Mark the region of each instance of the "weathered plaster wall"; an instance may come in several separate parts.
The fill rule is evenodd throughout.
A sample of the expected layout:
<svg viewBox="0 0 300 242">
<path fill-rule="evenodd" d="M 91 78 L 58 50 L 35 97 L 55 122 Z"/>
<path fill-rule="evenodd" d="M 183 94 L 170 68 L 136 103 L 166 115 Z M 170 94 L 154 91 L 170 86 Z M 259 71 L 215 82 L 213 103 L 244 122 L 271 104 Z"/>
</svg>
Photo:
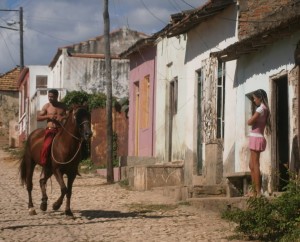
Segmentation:
<svg viewBox="0 0 300 242">
<path fill-rule="evenodd" d="M 185 58 L 186 70 L 186 106 L 187 113 L 185 123 L 186 134 L 185 139 L 186 148 L 185 171 L 185 181 L 189 184 L 194 184 L 199 183 L 196 170 L 197 148 L 197 87 L 196 72 L 202 68 L 206 69 L 205 84 L 207 88 L 203 91 L 207 93 L 209 86 L 216 82 L 216 74 L 213 70 L 209 71 L 212 66 L 216 67 L 217 63 L 213 64 L 209 57 L 210 53 L 224 48 L 237 41 L 236 30 L 237 26 L 228 21 L 224 21 L 224 19 L 235 19 L 237 15 L 237 11 L 236 6 L 231 6 L 216 16 L 212 17 L 207 21 L 199 25 L 188 33 L 187 44 L 187 50 Z M 200 180 L 201 183 L 214 183 L 219 182 L 222 177 L 222 173 L 218 172 L 222 168 L 217 164 L 222 162 L 222 158 L 228 162 L 234 162 L 232 159 L 232 148 L 235 140 L 230 138 L 234 135 L 231 130 L 235 123 L 235 118 L 232 118 L 235 108 L 232 103 L 236 95 L 232 87 L 235 73 L 235 61 L 226 64 L 226 80 L 225 123 L 225 137 L 229 137 L 229 142 L 224 141 L 224 147 L 220 146 L 215 138 L 215 127 L 208 124 L 215 121 L 208 117 L 209 112 L 203 112 L 204 121 L 207 121 L 203 127 L 204 136 L 202 157 L 204 166 L 203 175 L 205 179 Z M 216 98 L 206 93 L 207 100 L 203 103 L 208 107 L 208 100 Z M 214 114 L 216 110 L 212 110 Z M 215 155 L 214 151 L 218 152 Z"/>
<path fill-rule="evenodd" d="M 186 93 L 187 83 L 184 66 L 186 43 L 186 35 L 181 35 L 177 37 L 164 38 L 159 41 L 157 45 L 157 65 L 156 63 L 157 72 L 156 99 L 157 97 L 156 108 L 156 126 L 155 130 L 156 136 L 156 155 L 161 162 L 169 162 L 167 155 L 167 152 L 170 141 L 172 145 L 172 160 L 184 160 L 186 147 L 185 142 L 185 134 L 188 128 L 186 124 L 187 115 L 186 111 L 187 105 Z M 170 96 L 170 83 L 176 76 L 178 79 L 178 106 L 177 113 L 173 118 L 173 128 L 171 141 L 168 139 L 169 125 L 168 116 L 170 112 L 169 100 Z"/>
<path fill-rule="evenodd" d="M 245 113 L 247 108 L 247 99 L 245 95 L 259 88 L 264 89 L 267 93 L 271 104 L 271 78 L 281 73 L 287 73 L 294 68 L 294 55 L 295 47 L 300 37 L 300 32 L 294 33 L 294 35 L 287 39 L 283 39 L 262 51 L 251 55 L 246 55 L 239 59 L 235 80 L 235 86 L 237 94 L 235 137 L 236 142 L 235 149 L 235 171 L 244 171 L 248 170 L 249 155 L 248 142 L 246 122 L 248 117 Z M 271 138 L 270 136 L 266 138 L 268 143 L 266 151 L 261 154 L 261 171 L 268 183 L 268 189 L 271 189 L 270 184 L 272 168 L 271 153 Z M 289 85 L 288 89 L 289 101 L 289 121 L 290 131 L 293 126 L 293 110 L 292 112 L 293 103 L 296 93 L 293 86 Z M 292 134 L 290 132 L 290 138 L 292 138 Z"/>
<path fill-rule="evenodd" d="M 0 111 L 1 115 L 0 120 L 0 136 L 6 136 L 8 142 L 9 138 L 9 125 L 10 121 L 15 120 L 16 120 L 18 116 L 19 102 L 18 97 L 19 99 L 19 93 L 15 91 L 14 92 L 6 91 L 0 91 Z"/>
<path fill-rule="evenodd" d="M 103 59 L 88 58 L 70 57 L 66 55 L 66 50 L 63 51 L 62 57 L 58 61 L 52 71 L 53 81 L 53 87 L 65 88 L 69 91 L 80 90 L 85 91 L 89 93 L 95 93 L 99 92 L 106 93 L 105 60 Z M 128 84 L 129 60 L 117 60 L 113 59 L 111 63 L 112 67 L 111 73 L 112 77 L 113 95 L 119 98 L 126 97 L 128 96 Z"/>
<path fill-rule="evenodd" d="M 46 122 L 37 122 L 36 118 L 37 116 L 37 112 L 40 111 L 45 104 L 48 103 L 48 94 L 46 93 L 41 94 L 40 90 L 37 92 L 36 86 L 37 76 L 47 76 L 47 83 L 48 87 L 52 82 L 52 78 L 50 74 L 50 68 L 47 66 L 29 66 L 29 72 L 30 92 L 29 96 L 30 100 L 30 105 L 29 110 L 30 114 L 29 120 L 30 126 L 28 131 L 30 133 L 36 129 L 40 127 L 45 127 Z"/>
</svg>

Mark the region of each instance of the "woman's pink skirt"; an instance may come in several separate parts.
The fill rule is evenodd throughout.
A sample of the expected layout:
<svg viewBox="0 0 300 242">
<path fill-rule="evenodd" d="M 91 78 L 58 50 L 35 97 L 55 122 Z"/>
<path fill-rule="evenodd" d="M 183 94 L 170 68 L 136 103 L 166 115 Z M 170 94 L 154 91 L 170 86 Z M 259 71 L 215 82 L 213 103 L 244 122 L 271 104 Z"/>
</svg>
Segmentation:
<svg viewBox="0 0 300 242">
<path fill-rule="evenodd" d="M 263 137 L 257 137 L 249 136 L 249 148 L 250 150 L 259 151 L 261 152 L 265 150 L 266 148 L 266 139 Z"/>
</svg>

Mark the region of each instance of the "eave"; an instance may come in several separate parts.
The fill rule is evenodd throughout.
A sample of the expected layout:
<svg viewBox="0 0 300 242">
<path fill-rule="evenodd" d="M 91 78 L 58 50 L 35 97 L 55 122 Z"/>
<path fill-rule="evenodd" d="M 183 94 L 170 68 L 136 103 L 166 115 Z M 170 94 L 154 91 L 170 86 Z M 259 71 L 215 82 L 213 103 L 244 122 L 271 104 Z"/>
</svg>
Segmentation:
<svg viewBox="0 0 300 242">
<path fill-rule="evenodd" d="M 133 45 L 125 51 L 120 54 L 120 58 L 127 58 L 132 54 L 139 51 L 144 48 L 148 46 L 153 46 L 155 42 L 156 38 L 157 37 L 149 37 L 151 38 L 141 39 L 139 40 Z"/>
<path fill-rule="evenodd" d="M 254 53 L 263 49 L 279 40 L 290 36 L 296 32 L 300 30 L 300 4 L 297 5 L 292 5 L 282 9 L 281 11 L 272 15 L 280 16 L 285 19 L 271 21 L 271 20 L 267 18 L 261 21 L 267 22 L 266 27 L 260 29 L 257 33 L 252 35 L 229 46 L 222 51 L 214 52 L 210 54 L 212 57 L 216 57 L 220 60 L 224 62 L 234 60 L 244 55 Z M 293 8 L 293 11 L 288 10 L 286 9 Z M 288 15 L 285 13 L 289 13 Z"/>
<path fill-rule="evenodd" d="M 230 5 L 234 4 L 237 2 L 233 0 L 227 0 L 219 1 L 221 0 L 217 1 L 210 1 L 198 9 L 187 15 L 181 20 L 171 26 L 167 31 L 167 37 L 171 37 L 180 35 L 187 32 L 195 26 L 205 21 L 212 16 L 216 15 Z"/>
<path fill-rule="evenodd" d="M 105 54 L 100 54 L 84 53 L 69 53 L 67 54 L 71 57 L 86 58 L 102 59 L 105 59 Z M 112 59 L 120 59 L 120 57 L 118 56 L 113 56 L 113 55 L 109 57 Z"/>
</svg>

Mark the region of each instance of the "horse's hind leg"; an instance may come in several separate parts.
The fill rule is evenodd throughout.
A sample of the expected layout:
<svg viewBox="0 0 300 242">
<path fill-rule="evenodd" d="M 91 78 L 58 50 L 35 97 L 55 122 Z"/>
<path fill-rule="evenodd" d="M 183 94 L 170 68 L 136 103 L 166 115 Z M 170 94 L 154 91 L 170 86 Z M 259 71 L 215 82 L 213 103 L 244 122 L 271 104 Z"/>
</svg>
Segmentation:
<svg viewBox="0 0 300 242">
<path fill-rule="evenodd" d="M 68 184 L 67 186 L 68 188 L 66 196 L 66 201 L 65 214 L 68 216 L 73 216 L 73 214 L 70 207 L 71 201 L 72 191 L 73 183 L 75 179 L 76 178 L 76 173 L 74 173 L 75 175 L 72 175 L 74 174 L 68 176 Z"/>
<path fill-rule="evenodd" d="M 52 173 L 51 169 L 46 167 L 44 167 L 41 174 L 40 182 L 40 186 L 42 194 L 41 205 L 40 203 L 40 208 L 42 211 L 46 211 L 47 209 L 47 205 L 48 197 L 46 192 L 46 188 L 47 180 L 51 177 Z"/>
<path fill-rule="evenodd" d="M 54 172 L 54 174 L 58 183 L 59 183 L 61 190 L 61 194 L 59 198 L 58 198 L 56 202 L 53 203 L 53 210 L 58 210 L 61 206 L 63 202 L 64 197 L 67 192 L 67 188 L 63 179 L 63 175 L 57 168 Z"/>
<path fill-rule="evenodd" d="M 26 172 L 26 186 L 28 194 L 28 204 L 29 214 L 32 215 L 36 215 L 36 212 L 33 205 L 32 194 L 33 185 L 32 181 L 34 169 L 36 164 L 33 162 L 31 162 L 30 165 L 29 169 Z"/>
</svg>

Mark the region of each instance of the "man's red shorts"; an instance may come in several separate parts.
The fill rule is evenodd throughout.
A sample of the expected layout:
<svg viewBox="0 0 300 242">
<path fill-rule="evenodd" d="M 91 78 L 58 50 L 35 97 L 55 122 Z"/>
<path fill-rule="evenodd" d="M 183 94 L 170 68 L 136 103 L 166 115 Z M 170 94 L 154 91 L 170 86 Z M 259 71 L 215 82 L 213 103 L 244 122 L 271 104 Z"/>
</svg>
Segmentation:
<svg viewBox="0 0 300 242">
<path fill-rule="evenodd" d="M 58 131 L 58 129 L 56 128 L 46 128 L 45 133 L 43 147 L 42 146 L 41 154 L 40 165 L 45 166 L 50 153 L 51 147 L 52 142 L 54 138 Z"/>
</svg>

